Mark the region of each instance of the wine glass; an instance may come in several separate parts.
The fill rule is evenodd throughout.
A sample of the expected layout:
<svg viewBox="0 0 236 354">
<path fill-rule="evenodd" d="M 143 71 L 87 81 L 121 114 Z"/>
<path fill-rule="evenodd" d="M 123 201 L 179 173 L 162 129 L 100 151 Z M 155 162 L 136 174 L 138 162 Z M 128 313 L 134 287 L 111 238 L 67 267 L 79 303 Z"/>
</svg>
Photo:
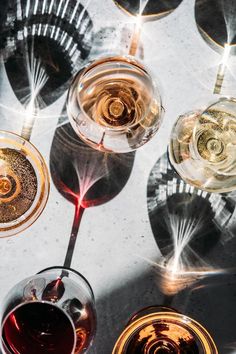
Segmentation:
<svg viewBox="0 0 236 354">
<path fill-rule="evenodd" d="M 67 110 L 70 121 L 75 131 L 83 141 L 94 148 L 102 151 L 123 153 L 137 149 L 151 139 L 153 135 L 157 132 L 161 122 L 161 99 L 156 86 L 151 77 L 143 65 L 131 56 L 115 56 L 96 60 L 81 71 L 76 75 L 69 90 L 67 100 Z"/>
<path fill-rule="evenodd" d="M 22 137 L 7 131 L 0 131 L 0 237 L 4 237 L 11 236 L 24 230 L 28 227 L 39 217 L 45 206 L 48 198 L 49 190 L 49 176 L 47 167 L 43 158 L 36 148 Z"/>
<path fill-rule="evenodd" d="M 219 193 L 228 192 L 236 189 L 236 99 L 232 98 L 222 97 L 212 104 L 205 108 L 193 111 L 179 117 L 172 130 L 169 148 L 169 158 L 172 165 L 178 174 L 188 183 L 200 189 L 210 192 L 215 192 Z"/>
<path fill-rule="evenodd" d="M 50 353 L 61 354 L 77 354 L 86 352 L 94 336 L 96 328 L 96 315 L 93 292 L 90 285 L 84 277 L 79 273 L 69 268 L 61 267 L 52 267 L 44 270 L 33 276 L 26 278 L 13 287 L 7 295 L 4 303 L 1 324 L 1 343 L 5 354 L 27 354 L 31 353 L 38 354 Z"/>
<path fill-rule="evenodd" d="M 190 353 L 195 354 L 217 354 L 218 352 L 214 341 L 204 327 L 194 320 L 184 315 L 183 315 L 168 307 L 163 307 L 153 306 L 140 311 L 138 314 L 133 317 L 117 341 L 113 350 L 112 354 L 131 354 L 135 353 L 146 354 L 152 353 L 169 354 Z"/>
</svg>

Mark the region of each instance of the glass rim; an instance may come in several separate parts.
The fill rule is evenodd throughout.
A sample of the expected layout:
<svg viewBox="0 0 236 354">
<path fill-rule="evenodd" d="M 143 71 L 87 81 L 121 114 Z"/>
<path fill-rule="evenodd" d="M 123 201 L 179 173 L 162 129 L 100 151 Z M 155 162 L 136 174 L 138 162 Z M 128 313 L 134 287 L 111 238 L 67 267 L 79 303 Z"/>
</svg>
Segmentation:
<svg viewBox="0 0 236 354">
<path fill-rule="evenodd" d="M 63 308 L 62 308 L 56 303 L 51 302 L 46 300 L 28 300 L 17 305 L 12 309 L 7 314 L 1 321 L 1 338 L 0 340 L 1 346 L 7 353 L 5 354 L 12 354 L 12 351 L 11 351 L 6 343 L 7 343 L 4 339 L 3 334 L 3 330 L 6 322 L 10 315 L 20 308 L 27 305 L 35 303 L 47 304 L 56 308 L 62 312 L 67 318 L 71 324 L 74 336 L 74 341 L 73 348 L 70 354 L 74 354 L 77 342 L 76 331 L 73 321 Z"/>
<path fill-rule="evenodd" d="M 192 332 L 196 335 L 201 344 L 204 345 L 202 338 L 204 338 L 208 347 L 206 349 L 203 347 L 205 354 L 218 354 L 217 348 L 213 339 L 207 330 L 200 323 L 193 319 L 187 316 L 177 312 L 171 311 L 166 312 L 155 312 L 145 315 L 129 324 L 123 331 L 117 340 L 113 349 L 112 354 L 125 354 L 125 348 L 134 333 L 145 326 L 156 321 L 163 319 L 164 316 L 166 320 L 167 319 L 180 319 L 185 321 L 189 321 L 195 327 L 193 328 L 191 327 Z"/>
<path fill-rule="evenodd" d="M 48 272 L 55 270 L 58 270 L 70 272 L 73 274 L 74 274 L 79 277 L 79 278 L 83 280 L 83 281 L 87 287 L 89 291 L 92 298 L 93 302 L 95 302 L 95 296 L 92 287 L 89 282 L 84 275 L 72 268 L 63 266 L 50 266 L 52 267 L 48 267 L 44 269 L 43 269 L 36 273 L 36 275 Z"/>
<path fill-rule="evenodd" d="M 84 68 L 77 72 L 77 73 L 72 80 L 70 87 L 68 91 L 66 102 L 67 109 L 70 111 L 69 106 L 69 98 L 74 84 L 78 79 L 77 85 L 79 85 L 82 79 L 92 70 L 96 67 L 105 64 L 115 62 L 122 62 L 136 68 L 145 74 L 150 81 L 152 88 L 152 96 L 155 96 L 156 92 L 158 97 L 160 110 L 158 114 L 161 118 L 162 110 L 162 103 L 161 96 L 157 87 L 149 72 L 146 68 L 141 61 L 130 55 L 109 55 L 96 58 L 87 64 Z M 140 122 L 144 119 L 146 115 L 142 115 L 138 122 L 133 122 L 135 123 L 129 125 L 125 125 L 121 127 L 112 127 L 104 125 L 101 125 L 94 121 L 84 110 L 81 104 L 80 93 L 78 95 L 78 102 L 82 115 L 86 117 L 92 124 L 100 127 L 104 132 L 108 132 L 114 134 L 118 134 L 122 132 L 126 131 L 133 127 L 139 122 Z M 151 101 L 148 106 L 147 111 L 150 111 Z"/>
<path fill-rule="evenodd" d="M 37 192 L 33 202 L 29 209 L 22 215 L 16 219 L 9 222 L 4 223 L 0 223 L 0 238 L 5 238 L 14 236 L 20 233 L 25 230 L 29 227 L 36 221 L 43 211 L 47 203 L 49 197 L 50 189 L 50 182 L 49 171 L 46 163 L 44 158 L 38 149 L 30 142 L 17 133 L 6 130 L 0 130 L 0 141 L 6 139 L 12 140 L 13 144 L 17 138 L 20 142 L 16 145 L 22 144 L 22 149 L 31 153 L 26 154 L 26 156 L 30 156 L 35 165 L 40 164 L 40 171 L 36 169 L 34 165 L 33 166 L 30 160 L 29 160 L 35 172 L 40 175 L 40 180 L 37 175 L 37 183 L 40 188 L 38 194 Z M 12 147 L 14 148 L 14 143 Z"/>
</svg>

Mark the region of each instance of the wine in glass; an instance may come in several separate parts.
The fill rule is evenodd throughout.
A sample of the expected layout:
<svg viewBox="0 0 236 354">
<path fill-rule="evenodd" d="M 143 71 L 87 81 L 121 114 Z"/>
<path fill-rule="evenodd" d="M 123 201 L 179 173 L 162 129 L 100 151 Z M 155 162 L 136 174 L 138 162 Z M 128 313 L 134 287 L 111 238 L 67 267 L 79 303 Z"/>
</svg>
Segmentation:
<svg viewBox="0 0 236 354">
<path fill-rule="evenodd" d="M 90 345 L 95 333 L 96 325 L 96 314 L 92 289 L 86 279 L 79 273 L 72 269 L 61 267 L 52 267 L 44 270 L 33 276 L 26 278 L 13 287 L 7 295 L 4 303 L 1 324 L 1 340 L 2 348 L 6 354 L 43 354 L 47 353 L 56 354 L 77 354 L 86 352 Z"/>
<path fill-rule="evenodd" d="M 217 354 L 218 352 L 215 344 L 209 333 L 207 331 L 203 326 L 194 320 L 167 307 L 149 307 L 141 311 L 131 319 L 128 325 L 120 336 L 116 343 L 112 353 L 117 354 L 181 354 L 187 353 L 196 354 Z"/>
<path fill-rule="evenodd" d="M 47 167 L 42 156 L 33 145 L 20 136 L 6 131 L 0 131 L 0 237 L 5 237 L 13 235 L 22 231 L 32 224 L 39 216 L 43 210 L 47 201 L 49 190 L 49 177 Z"/>
<path fill-rule="evenodd" d="M 198 188 L 211 192 L 223 193 L 236 189 L 236 98 L 222 98 L 219 99 L 214 103 L 203 109 L 193 111 L 179 117 L 173 128 L 169 148 L 169 158 L 172 165 L 179 175 L 188 183 Z"/>
<path fill-rule="evenodd" d="M 83 141 L 94 148 L 102 151 L 123 153 L 137 149 L 151 139 L 159 128 L 161 121 L 161 99 L 156 86 L 147 70 L 142 64 L 132 57 L 128 56 L 115 56 L 96 60 L 77 74 L 73 81 L 68 93 L 67 104 L 67 110 L 70 121 L 75 131 Z"/>
</svg>

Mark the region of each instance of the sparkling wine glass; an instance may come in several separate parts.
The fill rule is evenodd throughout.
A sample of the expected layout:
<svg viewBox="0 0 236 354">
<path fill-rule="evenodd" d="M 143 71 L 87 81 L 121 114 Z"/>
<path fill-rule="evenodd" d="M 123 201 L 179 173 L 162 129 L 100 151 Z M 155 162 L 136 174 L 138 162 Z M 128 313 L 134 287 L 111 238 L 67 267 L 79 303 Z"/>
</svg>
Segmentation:
<svg viewBox="0 0 236 354">
<path fill-rule="evenodd" d="M 36 148 L 30 143 L 22 137 L 7 131 L 0 131 L 0 237 L 5 237 L 13 235 L 22 231 L 32 224 L 38 218 L 45 206 L 48 198 L 49 188 L 49 179 L 48 170 L 43 158 Z"/>
<path fill-rule="evenodd" d="M 131 56 L 116 56 L 96 60 L 91 64 L 76 75 L 69 90 L 67 101 L 67 110 L 70 121 L 75 131 L 79 136 L 83 140 L 92 147 L 101 151 L 114 152 L 128 152 L 137 149 L 151 139 L 158 129 L 161 121 L 161 99 L 156 86 L 151 77 L 143 65 Z"/>
<path fill-rule="evenodd" d="M 178 174 L 188 183 L 196 187 L 209 192 L 217 192 L 219 193 L 228 192 L 236 189 L 236 98 L 222 98 L 219 99 L 214 103 L 205 108 L 189 112 L 179 117 L 173 128 L 169 148 L 169 158 L 172 165 Z"/>
<path fill-rule="evenodd" d="M 186 316 L 181 314 L 170 308 L 166 307 L 149 307 L 141 311 L 132 318 L 127 327 L 123 332 L 116 343 L 112 353 L 115 354 L 133 354 L 137 353 L 142 354 L 149 354 L 153 353 L 162 354 L 178 354 L 182 353 L 201 354 L 217 354 L 218 352 L 214 341 L 204 327 L 194 320 Z"/>
<path fill-rule="evenodd" d="M 52 267 L 44 270 L 33 276 L 26 278 L 13 287 L 7 295 L 4 303 L 1 324 L 1 342 L 4 353 L 9 354 L 43 354 L 47 353 L 56 354 L 74 354 L 85 353 L 90 345 L 96 330 L 96 314 L 92 289 L 86 279 L 79 273 L 69 268 L 61 267 Z"/>
</svg>

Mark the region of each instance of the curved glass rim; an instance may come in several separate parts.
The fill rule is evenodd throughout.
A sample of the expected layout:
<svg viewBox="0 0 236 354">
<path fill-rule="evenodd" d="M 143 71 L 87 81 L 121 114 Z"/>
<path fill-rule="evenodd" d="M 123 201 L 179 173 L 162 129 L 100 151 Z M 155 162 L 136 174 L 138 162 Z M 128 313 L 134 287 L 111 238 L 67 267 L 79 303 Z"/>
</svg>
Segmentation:
<svg viewBox="0 0 236 354">
<path fill-rule="evenodd" d="M 190 327 L 199 340 L 202 345 L 203 343 L 202 338 L 206 339 L 206 344 L 208 345 L 208 349 L 203 347 L 205 354 L 218 354 L 217 348 L 211 336 L 205 328 L 199 323 L 195 320 L 189 317 L 174 311 L 170 311 L 168 312 L 155 312 L 142 317 L 136 320 L 129 325 L 122 333 L 118 339 L 113 349 L 112 354 L 125 354 L 125 347 L 133 334 L 135 330 L 135 332 L 141 328 L 145 325 L 152 323 L 156 320 L 165 318 L 166 319 L 177 319 L 186 321 L 185 324 L 188 320 L 195 328 Z"/>
<path fill-rule="evenodd" d="M 79 85 L 82 79 L 94 68 L 102 64 L 105 64 L 111 62 L 124 62 L 125 64 L 129 64 L 141 71 L 146 75 L 149 80 L 150 80 L 153 92 L 152 94 L 155 95 L 155 92 L 158 96 L 160 109 L 159 115 L 161 116 L 162 112 L 162 103 L 161 96 L 155 82 L 146 68 L 141 62 L 132 56 L 128 55 L 118 55 L 110 56 L 108 55 L 94 60 L 86 65 L 86 66 L 75 75 L 68 91 L 66 102 L 67 109 L 69 110 L 69 98 L 74 82 L 78 79 L 77 85 Z M 111 127 L 104 125 L 100 125 L 91 118 L 84 110 L 81 104 L 80 94 L 78 94 L 78 100 L 79 106 L 83 116 L 84 116 L 93 124 L 100 127 L 105 131 L 109 132 L 114 134 L 126 131 L 131 128 L 137 124 L 137 122 L 130 125 L 119 127 Z M 147 111 L 150 110 L 151 101 L 148 106 Z M 145 118 L 142 116 L 139 121 L 143 121 L 141 120 Z"/>
<path fill-rule="evenodd" d="M 41 274 L 47 272 L 53 271 L 54 270 L 58 270 L 70 272 L 74 274 L 83 280 L 89 291 L 93 301 L 95 301 L 95 298 L 94 293 L 92 287 L 89 282 L 84 275 L 74 269 L 68 267 L 62 266 L 50 266 L 52 267 L 48 267 L 38 272 L 37 273 L 37 274 Z"/>
<path fill-rule="evenodd" d="M 47 203 L 49 195 L 50 189 L 50 180 L 48 168 L 44 159 L 42 155 L 36 147 L 32 143 L 25 139 L 20 135 L 10 131 L 4 130 L 0 130 L 0 140 L 6 138 L 10 139 L 15 137 L 22 142 L 22 149 L 25 145 L 31 152 L 33 151 L 32 155 L 29 157 L 33 157 L 34 163 L 37 159 L 41 166 L 41 171 L 38 173 L 43 176 L 44 180 L 42 184 L 42 190 L 40 191 L 36 205 L 34 204 L 35 200 L 29 209 L 22 215 L 18 218 L 8 223 L 0 223 L 0 238 L 5 238 L 13 236 L 20 233 L 26 229 L 30 226 L 36 221 L 43 211 Z M 16 144 L 20 147 L 20 143 Z"/>
<path fill-rule="evenodd" d="M 3 332 L 4 326 L 6 322 L 10 315 L 16 311 L 18 309 L 29 304 L 36 303 L 47 304 L 56 308 L 59 310 L 66 316 L 70 323 L 72 327 L 74 335 L 74 340 L 73 349 L 71 353 L 69 354 L 74 354 L 74 353 L 76 346 L 77 340 L 76 336 L 76 332 L 74 324 L 72 320 L 63 308 L 62 308 L 55 303 L 49 301 L 41 300 L 29 300 L 31 301 L 26 301 L 17 305 L 9 312 L 7 314 L 3 320 L 2 318 L 1 329 L 1 337 L 0 341 L 2 349 L 4 349 L 4 352 L 7 351 L 6 354 L 12 354 L 12 351 L 11 351 L 6 343 L 2 334 Z"/>
</svg>

